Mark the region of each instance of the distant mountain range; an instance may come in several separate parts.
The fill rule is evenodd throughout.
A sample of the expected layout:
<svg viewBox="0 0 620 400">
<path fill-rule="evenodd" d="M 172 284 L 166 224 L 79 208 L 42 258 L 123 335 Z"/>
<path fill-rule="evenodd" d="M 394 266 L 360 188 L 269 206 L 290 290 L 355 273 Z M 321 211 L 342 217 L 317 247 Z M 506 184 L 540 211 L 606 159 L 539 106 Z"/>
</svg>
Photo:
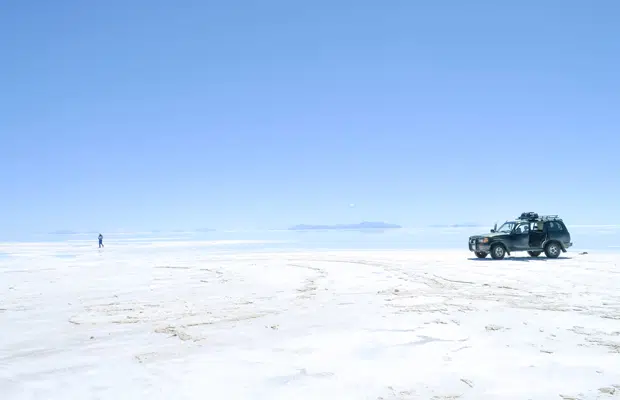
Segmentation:
<svg viewBox="0 0 620 400">
<path fill-rule="evenodd" d="M 81 233 L 79 232 L 78 232 L 70 230 L 55 230 L 57 231 L 49 232 L 50 235 L 77 235 Z"/>
<path fill-rule="evenodd" d="M 470 227 L 479 227 L 483 226 L 483 225 L 476 223 L 458 223 L 460 224 L 456 224 L 436 225 L 431 225 L 428 227 L 437 228 L 451 228 Z"/>
<path fill-rule="evenodd" d="M 375 229 L 399 229 L 403 226 L 381 222 L 362 222 L 357 224 L 346 224 L 324 225 L 316 225 L 302 224 L 293 226 L 288 229 L 290 230 L 352 230 Z"/>
<path fill-rule="evenodd" d="M 194 230 L 188 230 L 178 229 L 170 231 L 154 230 L 149 231 L 145 233 L 154 233 L 152 234 L 168 232 L 177 233 L 207 232 L 212 232 L 216 229 L 206 228 L 199 228 Z M 53 235 L 78 235 L 93 234 L 97 234 L 100 232 L 90 231 L 86 232 L 82 232 L 70 230 L 55 230 L 57 231 L 48 232 L 48 234 Z M 112 232 L 112 234 L 118 233 L 120 232 Z M 141 232 L 135 232 L 138 233 L 143 233 Z"/>
</svg>

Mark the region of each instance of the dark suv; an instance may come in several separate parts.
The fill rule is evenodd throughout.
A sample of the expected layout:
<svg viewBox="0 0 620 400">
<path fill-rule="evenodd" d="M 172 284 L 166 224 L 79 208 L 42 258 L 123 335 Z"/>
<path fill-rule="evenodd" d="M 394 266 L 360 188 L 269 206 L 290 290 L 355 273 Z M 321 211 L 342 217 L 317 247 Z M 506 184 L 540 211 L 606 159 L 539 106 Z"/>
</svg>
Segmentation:
<svg viewBox="0 0 620 400">
<path fill-rule="evenodd" d="M 513 221 L 507 221 L 497 229 L 497 225 L 492 229 L 490 234 L 469 236 L 469 250 L 475 253 L 478 258 L 485 258 L 489 253 L 493 259 L 503 259 L 506 254 L 517 251 L 527 251 L 531 257 L 538 257 L 543 251 L 548 258 L 557 258 L 562 252 L 566 252 L 572 245 L 570 233 L 561 218 L 556 215 L 542 216 L 532 212 L 522 213 L 520 217 Z"/>
</svg>

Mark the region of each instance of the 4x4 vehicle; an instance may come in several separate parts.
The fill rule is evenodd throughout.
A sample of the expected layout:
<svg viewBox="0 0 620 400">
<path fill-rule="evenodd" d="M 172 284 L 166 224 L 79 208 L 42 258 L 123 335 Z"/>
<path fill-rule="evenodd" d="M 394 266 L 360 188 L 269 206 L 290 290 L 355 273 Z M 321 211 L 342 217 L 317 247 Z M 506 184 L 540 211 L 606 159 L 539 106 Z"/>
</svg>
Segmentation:
<svg viewBox="0 0 620 400">
<path fill-rule="evenodd" d="M 475 253 L 478 258 L 484 258 L 490 254 L 493 259 L 503 259 L 506 254 L 517 251 L 527 251 L 531 257 L 538 257 L 543 251 L 548 258 L 557 258 L 562 252 L 566 252 L 572 245 L 570 234 L 562 219 L 555 215 L 540 216 L 535 212 L 522 213 L 515 221 L 507 221 L 498 228 L 496 223 L 490 234 L 469 236 L 469 250 Z"/>
</svg>

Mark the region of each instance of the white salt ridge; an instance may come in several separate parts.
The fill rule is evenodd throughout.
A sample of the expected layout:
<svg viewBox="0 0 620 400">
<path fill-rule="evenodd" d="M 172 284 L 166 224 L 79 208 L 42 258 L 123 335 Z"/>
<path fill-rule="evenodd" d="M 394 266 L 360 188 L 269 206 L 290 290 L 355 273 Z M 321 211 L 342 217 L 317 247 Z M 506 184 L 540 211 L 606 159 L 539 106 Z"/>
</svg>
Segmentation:
<svg viewBox="0 0 620 400">
<path fill-rule="evenodd" d="M 274 253 L 237 253 L 232 246 L 217 254 L 210 243 L 176 242 L 172 245 L 155 244 L 150 250 L 136 243 L 102 250 L 71 244 L 0 244 L 0 273 L 0 327 L 0 391 L 2 399 L 339 399 L 562 399 L 596 399 L 620 396 L 620 325 L 619 254 L 566 254 L 559 260 L 511 258 L 502 261 L 472 260 L 468 251 L 341 251 Z"/>
</svg>

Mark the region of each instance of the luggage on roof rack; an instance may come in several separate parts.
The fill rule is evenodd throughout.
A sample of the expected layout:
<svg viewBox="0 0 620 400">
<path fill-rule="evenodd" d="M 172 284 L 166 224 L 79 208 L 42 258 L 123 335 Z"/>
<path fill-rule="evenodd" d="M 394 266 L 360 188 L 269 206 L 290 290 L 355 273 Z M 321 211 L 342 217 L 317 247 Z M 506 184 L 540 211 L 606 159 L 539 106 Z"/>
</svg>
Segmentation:
<svg viewBox="0 0 620 400">
<path fill-rule="evenodd" d="M 539 218 L 539 216 L 537 213 L 533 212 L 523 212 L 518 219 L 524 220 L 528 220 L 530 221 L 535 220 Z"/>
</svg>

